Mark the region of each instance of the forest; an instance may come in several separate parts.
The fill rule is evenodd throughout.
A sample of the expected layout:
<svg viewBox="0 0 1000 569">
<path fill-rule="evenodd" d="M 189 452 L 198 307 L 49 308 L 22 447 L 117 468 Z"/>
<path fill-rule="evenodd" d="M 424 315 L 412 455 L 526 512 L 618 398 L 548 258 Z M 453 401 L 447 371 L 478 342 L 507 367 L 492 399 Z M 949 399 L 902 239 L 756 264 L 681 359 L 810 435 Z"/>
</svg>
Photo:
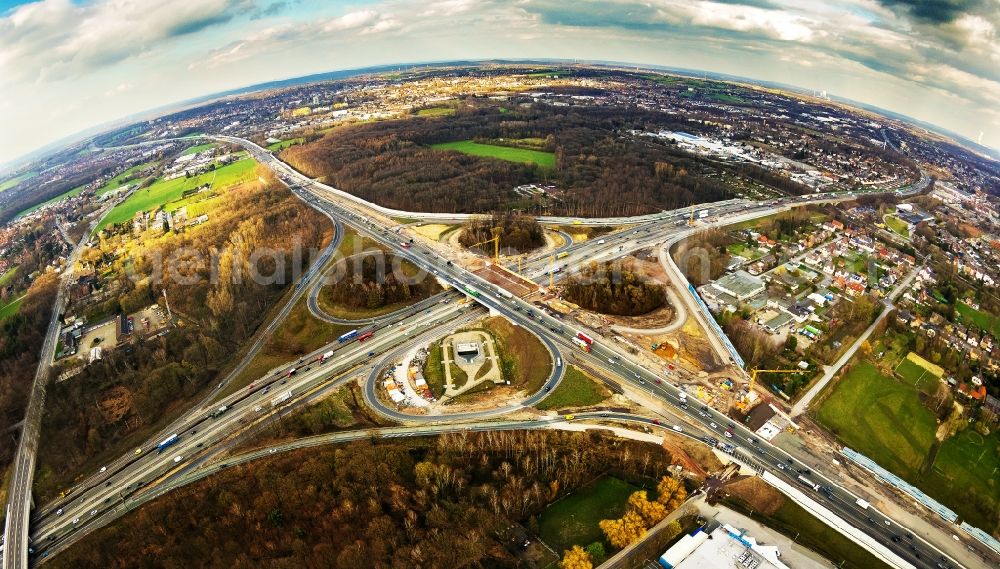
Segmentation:
<svg viewBox="0 0 1000 569">
<path fill-rule="evenodd" d="M 562 295 L 565 299 L 586 309 L 604 314 L 623 316 L 633 316 L 645 314 L 663 306 L 667 302 L 663 284 L 650 281 L 629 269 L 621 267 L 619 263 L 605 263 L 599 265 L 595 264 L 568 278 L 562 289 Z"/>
<path fill-rule="evenodd" d="M 86 463 L 121 452 L 124 445 L 138 445 L 165 421 L 186 408 L 236 360 L 244 342 L 251 337 L 292 280 L 293 271 L 305 272 L 310 255 L 293 255 L 294 247 L 317 248 L 332 232 L 327 220 L 299 203 L 288 191 L 277 191 L 272 178 L 265 183 L 250 183 L 234 188 L 218 199 L 226 200 L 209 221 L 192 230 L 149 239 L 113 262 L 115 285 L 120 289 L 110 313 L 125 313 L 162 301 L 165 289 L 175 322 L 166 334 L 143 338 L 139 335 L 130 343 L 105 352 L 104 358 L 86 366 L 78 376 L 50 385 L 42 428 L 37 485 L 42 500 L 58 492 Z M 251 278 L 255 271 L 268 278 Z M 208 259 L 217 258 L 214 269 Z M 271 254 L 254 256 L 262 250 Z M 109 249 L 101 254 L 114 256 Z"/>
<path fill-rule="evenodd" d="M 37 278 L 29 290 L 17 313 L 0 322 L 0 415 L 4 429 L 14 426 L 23 419 L 38 364 L 39 356 L 50 319 L 59 277 L 53 272 L 46 272 Z M 18 442 L 16 436 L 0 436 L 0 468 L 6 469 L 13 459 Z"/>
<path fill-rule="evenodd" d="M 477 217 L 469 220 L 463 226 L 459 241 L 464 247 L 471 247 L 478 244 L 480 249 L 492 255 L 493 251 L 493 243 L 484 243 L 494 237 L 493 229 L 499 229 L 499 238 L 501 253 L 506 254 L 527 252 L 542 246 L 545 242 L 543 229 L 533 217 L 522 215 L 517 215 L 510 212 L 494 212 L 490 216 L 481 218 Z"/>
<path fill-rule="evenodd" d="M 149 565 L 152 558 L 159 567 L 302 568 L 409 568 L 524 567 L 520 545 L 506 536 L 519 524 L 531 532 L 537 531 L 537 517 L 546 506 L 604 473 L 653 487 L 671 464 L 671 456 L 660 447 L 595 432 L 501 431 L 448 435 L 427 439 L 370 439 L 339 447 L 302 450 L 233 468 L 163 496 L 117 522 L 96 531 L 48 562 L 53 567 L 115 569 Z"/>
<path fill-rule="evenodd" d="M 429 119 L 416 118 L 365 123 L 336 128 L 320 140 L 283 150 L 281 158 L 311 177 L 323 177 L 327 183 L 384 206 L 411 211 L 474 213 L 520 207 L 525 213 L 592 216 L 609 216 L 646 214 L 730 197 L 726 185 L 717 179 L 718 166 L 667 144 L 622 134 L 630 129 L 692 129 L 684 117 L 635 108 L 555 107 L 539 104 L 501 109 L 491 102 L 471 99 L 452 116 Z M 431 144 L 462 140 L 505 140 L 541 139 L 556 153 L 556 169 L 430 149 Z M 553 199 L 527 204 L 513 190 L 516 186 L 533 182 L 554 184 Z"/>
<path fill-rule="evenodd" d="M 375 255 L 364 255 L 357 264 L 353 259 L 346 260 L 347 270 L 336 282 L 324 287 L 321 292 L 322 299 L 336 306 L 355 308 L 376 309 L 398 303 L 411 303 L 428 297 L 442 290 L 436 279 L 424 273 L 420 274 L 421 278 L 410 278 L 399 271 L 393 269 L 393 263 L 380 252 Z"/>
</svg>

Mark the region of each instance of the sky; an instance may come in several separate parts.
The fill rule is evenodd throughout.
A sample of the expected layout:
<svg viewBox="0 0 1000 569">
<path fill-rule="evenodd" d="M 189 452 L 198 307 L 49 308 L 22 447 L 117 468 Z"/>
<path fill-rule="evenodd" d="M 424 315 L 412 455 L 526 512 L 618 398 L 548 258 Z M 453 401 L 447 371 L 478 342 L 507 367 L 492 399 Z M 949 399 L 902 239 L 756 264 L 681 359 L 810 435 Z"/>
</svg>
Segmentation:
<svg viewBox="0 0 1000 569">
<path fill-rule="evenodd" d="M 1000 149 L 1000 0 L 378 0 L 349 2 L 310 0 L 48 0 L 34 2 L 0 1 L 0 165 L 70 134 L 139 112 L 236 87 L 319 72 L 384 64 L 492 58 L 558 58 L 628 62 L 704 70 L 791 84 L 865 102 L 938 125 Z"/>
</svg>

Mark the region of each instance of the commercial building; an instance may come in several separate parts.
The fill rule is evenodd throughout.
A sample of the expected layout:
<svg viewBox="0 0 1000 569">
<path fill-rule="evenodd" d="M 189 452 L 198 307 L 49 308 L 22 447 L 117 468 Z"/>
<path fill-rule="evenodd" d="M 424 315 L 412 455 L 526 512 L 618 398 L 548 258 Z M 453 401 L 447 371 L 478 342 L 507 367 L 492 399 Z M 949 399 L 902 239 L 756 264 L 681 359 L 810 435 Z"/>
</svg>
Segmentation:
<svg viewBox="0 0 1000 569">
<path fill-rule="evenodd" d="M 763 280 L 748 273 L 742 269 L 728 274 L 713 282 L 711 286 L 723 293 L 729 295 L 741 303 L 765 291 L 765 285 Z"/>
<path fill-rule="evenodd" d="M 700 528 L 693 533 L 685 536 L 659 558 L 659 564 L 665 569 L 791 569 L 780 560 L 780 552 L 777 547 L 761 545 L 744 531 L 726 524 L 713 527 Z"/>
</svg>

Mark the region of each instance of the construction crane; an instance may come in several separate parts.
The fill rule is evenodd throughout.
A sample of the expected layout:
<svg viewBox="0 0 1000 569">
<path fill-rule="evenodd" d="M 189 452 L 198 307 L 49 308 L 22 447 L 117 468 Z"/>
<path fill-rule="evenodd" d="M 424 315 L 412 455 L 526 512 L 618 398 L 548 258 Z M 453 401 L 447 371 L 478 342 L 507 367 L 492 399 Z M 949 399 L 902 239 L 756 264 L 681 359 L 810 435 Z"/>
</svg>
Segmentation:
<svg viewBox="0 0 1000 569">
<path fill-rule="evenodd" d="M 469 248 L 474 248 L 491 243 L 493 244 L 494 254 L 493 256 L 495 263 L 499 264 L 499 251 L 500 239 L 502 231 L 502 228 L 498 226 L 491 229 L 493 237 L 485 241 L 474 244 Z"/>
<path fill-rule="evenodd" d="M 804 370 L 798 369 L 754 369 L 750 371 L 750 378 L 745 395 L 738 400 L 736 404 L 737 409 L 744 413 L 748 412 L 753 406 L 754 400 L 752 394 L 753 394 L 758 374 L 767 373 L 799 373 Z"/>
</svg>

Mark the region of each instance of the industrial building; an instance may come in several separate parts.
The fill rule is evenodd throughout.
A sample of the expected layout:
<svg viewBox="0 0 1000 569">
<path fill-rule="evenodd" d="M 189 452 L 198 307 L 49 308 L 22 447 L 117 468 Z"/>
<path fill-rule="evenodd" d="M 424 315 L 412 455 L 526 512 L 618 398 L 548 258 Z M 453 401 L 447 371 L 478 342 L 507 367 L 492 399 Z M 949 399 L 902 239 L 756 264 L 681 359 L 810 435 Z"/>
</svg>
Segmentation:
<svg viewBox="0 0 1000 569">
<path fill-rule="evenodd" d="M 780 552 L 777 547 L 761 545 L 744 531 L 723 523 L 714 527 L 699 528 L 691 534 L 685 536 L 662 555 L 659 559 L 659 564 L 665 569 L 791 569 L 780 560 Z"/>
</svg>

